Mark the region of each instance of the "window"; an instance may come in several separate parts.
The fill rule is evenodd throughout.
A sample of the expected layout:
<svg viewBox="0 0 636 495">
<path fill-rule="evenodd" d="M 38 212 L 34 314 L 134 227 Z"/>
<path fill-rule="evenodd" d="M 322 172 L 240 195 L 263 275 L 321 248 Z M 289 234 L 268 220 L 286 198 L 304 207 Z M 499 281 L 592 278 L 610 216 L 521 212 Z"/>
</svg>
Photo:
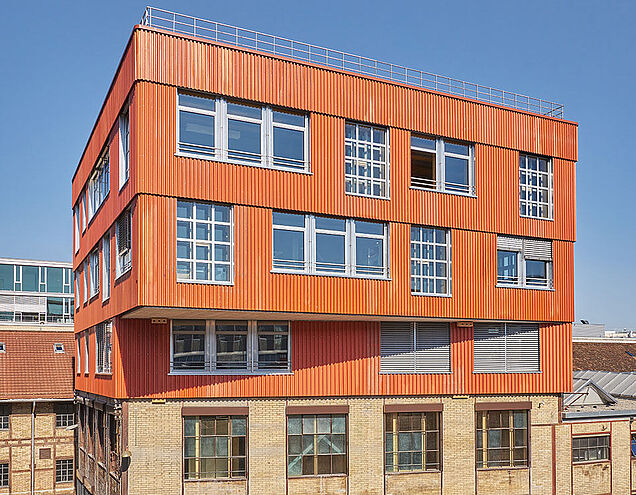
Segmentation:
<svg viewBox="0 0 636 495">
<path fill-rule="evenodd" d="M 573 453 L 572 458 L 574 463 L 594 461 L 608 461 L 610 457 L 610 439 L 609 435 L 600 435 L 596 436 L 586 436 L 582 437 L 578 436 L 573 437 L 572 443 Z"/>
<path fill-rule="evenodd" d="M 110 248 L 111 244 L 110 235 L 109 231 L 102 240 L 102 271 L 103 269 L 102 278 L 103 280 L 102 297 L 104 301 L 110 298 L 111 284 L 110 270 L 111 260 L 111 250 Z"/>
<path fill-rule="evenodd" d="M 87 206 L 86 193 L 86 189 L 84 189 L 83 193 L 82 191 L 80 202 L 81 200 L 80 209 L 81 207 L 82 225 L 82 231 L 83 233 L 86 229 L 87 221 Z"/>
<path fill-rule="evenodd" d="M 15 277 L 14 272 L 14 265 L 4 264 L 0 264 L 0 290 L 14 291 L 14 281 Z"/>
<path fill-rule="evenodd" d="M 84 335 L 84 360 L 85 368 L 84 370 L 85 374 L 89 374 L 89 334 L 87 330 Z"/>
<path fill-rule="evenodd" d="M 388 257 L 387 250 L 388 228 L 387 224 L 350 219 L 342 219 L 309 215 L 273 212 L 273 267 L 275 271 L 376 278 L 388 278 Z"/>
<path fill-rule="evenodd" d="M 106 321 L 95 326 L 96 344 L 96 373 L 109 374 L 111 373 L 112 332 L 112 321 Z"/>
<path fill-rule="evenodd" d="M 71 482 L 73 481 L 73 459 L 57 459 L 56 462 L 56 483 Z"/>
<path fill-rule="evenodd" d="M 79 374 L 81 373 L 81 358 L 80 339 L 76 337 L 76 373 Z"/>
<path fill-rule="evenodd" d="M 451 371 L 450 358 L 450 328 L 448 323 L 420 322 L 416 323 L 404 322 L 381 322 L 381 354 L 380 369 L 381 373 L 446 373 Z"/>
<path fill-rule="evenodd" d="M 346 414 L 325 414 L 323 415 L 289 415 L 287 419 L 288 449 L 288 477 L 297 476 L 331 474 L 346 474 L 347 462 Z"/>
<path fill-rule="evenodd" d="M 553 285 L 552 266 L 552 242 L 546 240 L 498 236 L 497 241 L 497 284 L 501 285 L 528 288 L 546 288 L 551 289 Z"/>
<path fill-rule="evenodd" d="M 97 247 L 90 255 L 90 298 L 92 298 L 99 293 L 100 281 L 100 275 L 99 250 Z"/>
<path fill-rule="evenodd" d="M 388 131 L 384 128 L 349 122 L 345 122 L 345 193 L 382 198 L 389 198 L 389 185 L 388 174 L 389 164 Z"/>
<path fill-rule="evenodd" d="M 83 300 L 84 304 L 86 304 L 88 300 L 89 288 L 89 263 L 87 259 L 84 263 L 83 270 Z"/>
<path fill-rule="evenodd" d="M 171 370 L 179 372 L 203 372 L 236 373 L 289 371 L 291 366 L 290 359 L 289 323 L 285 322 L 263 321 L 202 321 L 188 320 L 180 321 L 174 320 L 172 324 L 171 359 Z"/>
<path fill-rule="evenodd" d="M 477 468 L 512 467 L 528 467 L 528 412 L 524 410 L 505 410 L 503 411 L 477 411 L 476 446 Z"/>
<path fill-rule="evenodd" d="M 552 160 L 548 158 L 522 154 L 519 154 L 519 179 L 520 187 L 519 191 L 520 203 L 520 215 L 526 217 L 544 219 L 553 219 L 553 177 Z"/>
<path fill-rule="evenodd" d="M 451 235 L 450 230 L 416 226 L 411 226 L 411 293 L 419 295 L 451 295 Z"/>
<path fill-rule="evenodd" d="M 470 195 L 475 195 L 474 160 L 474 145 L 440 138 L 421 136 L 413 134 L 411 138 L 411 187 L 450 193 Z"/>
<path fill-rule="evenodd" d="M 119 120 L 119 150 L 120 154 L 119 163 L 119 188 L 121 189 L 128 180 L 129 176 L 130 158 L 130 146 L 129 111 L 127 107 L 120 115 Z"/>
<path fill-rule="evenodd" d="M 74 253 L 78 253 L 80 246 L 80 228 L 79 207 L 79 203 L 73 208 L 74 231 Z"/>
<path fill-rule="evenodd" d="M 234 102 L 219 98 L 201 96 L 181 92 L 178 96 L 179 131 L 178 146 L 179 153 L 187 155 L 249 165 L 301 172 L 309 170 L 309 120 L 307 115 L 255 104 Z"/>
<path fill-rule="evenodd" d="M 5 353 L 6 351 L 6 346 L 4 342 L 0 342 L 0 351 L 1 353 Z"/>
<path fill-rule="evenodd" d="M 189 281 L 217 283 L 232 283 L 232 255 L 233 248 L 232 208 L 228 206 L 206 203 L 177 201 L 177 281 Z"/>
<path fill-rule="evenodd" d="M 0 405 L 0 430 L 8 430 L 9 428 L 9 424 L 11 409 L 10 405 L 4 404 L 6 405 Z"/>
<path fill-rule="evenodd" d="M 0 487 L 9 487 L 9 464 L 7 463 L 0 463 Z"/>
<path fill-rule="evenodd" d="M 108 195 L 110 188 L 109 152 L 109 150 L 107 146 L 100 156 L 87 184 L 87 216 L 88 222 L 90 222 Z"/>
<path fill-rule="evenodd" d="M 539 326 L 535 324 L 509 323 L 481 323 L 474 325 L 474 372 L 478 373 L 497 372 L 522 372 L 529 373 L 540 372 L 540 360 L 539 356 L 540 348 Z"/>
<path fill-rule="evenodd" d="M 247 476 L 246 458 L 247 444 L 247 416 L 187 416 L 183 418 L 184 424 L 184 479 L 242 478 Z"/>
<path fill-rule="evenodd" d="M 81 297 L 80 294 L 80 282 L 81 272 L 79 277 L 78 278 L 77 273 L 74 278 L 75 282 L 75 299 L 74 297 L 75 303 L 75 307 L 77 310 L 80 306 Z"/>
<path fill-rule="evenodd" d="M 60 343 L 55 343 L 54 346 L 54 353 L 64 353 L 65 351 L 64 344 Z"/>
<path fill-rule="evenodd" d="M 631 436 L 631 455 L 632 457 L 636 457 L 636 433 L 632 433 Z"/>
<path fill-rule="evenodd" d="M 117 253 L 116 276 L 119 277 L 131 269 L 131 210 L 129 209 L 120 215 L 116 222 L 116 245 Z"/>
<path fill-rule="evenodd" d="M 440 445 L 439 436 L 440 412 L 398 412 L 385 414 L 385 466 L 386 472 L 440 470 Z"/>
<path fill-rule="evenodd" d="M 56 428 L 65 428 L 74 425 L 74 412 L 72 404 L 58 404 L 55 406 L 56 412 Z"/>
</svg>

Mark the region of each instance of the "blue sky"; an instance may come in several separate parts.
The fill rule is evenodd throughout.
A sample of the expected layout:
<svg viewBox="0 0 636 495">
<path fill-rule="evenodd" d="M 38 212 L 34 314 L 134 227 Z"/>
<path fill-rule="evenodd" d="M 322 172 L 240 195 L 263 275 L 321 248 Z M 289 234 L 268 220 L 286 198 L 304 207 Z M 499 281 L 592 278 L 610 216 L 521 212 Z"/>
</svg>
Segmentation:
<svg viewBox="0 0 636 495">
<path fill-rule="evenodd" d="M 633 202 L 636 166 L 632 149 L 636 134 L 635 99 L 636 2 L 547 1 L 517 2 L 470 1 L 438 2 L 246 1 L 240 2 L 155 0 L 151 5 L 317 44 L 500 88 L 565 103 L 566 118 L 579 122 L 579 159 L 577 170 L 576 316 L 613 327 L 636 327 L 635 253 L 636 225 Z M 139 21 L 146 3 L 139 1 L 79 2 L 29 2 L 9 0 L 3 3 L 0 62 L 3 69 L 0 81 L 0 256 L 71 260 L 72 239 L 70 180 L 133 26 Z"/>
</svg>

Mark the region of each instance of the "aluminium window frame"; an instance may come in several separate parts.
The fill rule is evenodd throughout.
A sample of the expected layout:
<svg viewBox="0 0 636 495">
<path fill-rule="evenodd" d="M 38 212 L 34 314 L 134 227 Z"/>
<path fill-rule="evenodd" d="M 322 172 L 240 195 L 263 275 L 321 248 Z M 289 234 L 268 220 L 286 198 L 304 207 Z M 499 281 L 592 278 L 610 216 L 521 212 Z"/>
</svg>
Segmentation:
<svg viewBox="0 0 636 495">
<path fill-rule="evenodd" d="M 311 175 L 310 150 L 310 113 L 294 109 L 288 109 L 263 103 L 223 97 L 215 95 L 194 92 L 184 89 L 178 89 L 176 101 L 176 148 L 175 156 L 186 157 L 238 165 L 242 165 L 288 172 L 307 174 Z M 231 119 L 254 123 L 260 123 L 261 156 L 259 161 L 244 160 L 230 157 L 231 152 L 228 148 L 228 118 L 227 103 L 232 103 L 261 108 L 261 119 L 232 115 Z M 278 127 L 301 131 L 300 127 L 289 124 L 277 123 L 273 122 L 273 112 L 288 113 L 304 117 L 303 140 L 303 167 L 291 167 L 274 164 L 274 147 L 273 128 Z M 199 146 L 180 142 L 180 111 L 210 116 L 214 118 L 214 145 L 208 153 L 198 153 L 194 151 L 184 151 L 180 149 L 181 145 L 192 146 Z M 201 109 L 182 105 L 179 101 L 179 94 L 184 94 L 195 97 L 208 99 L 214 102 L 214 110 Z"/>
<path fill-rule="evenodd" d="M 390 280 L 389 262 L 390 258 L 390 232 L 389 223 L 370 221 L 364 219 L 332 217 L 331 216 L 279 211 L 283 213 L 290 213 L 304 216 L 304 227 L 281 225 L 274 224 L 273 214 L 279 210 L 272 210 L 272 239 L 271 243 L 272 255 L 271 273 L 308 275 L 380 280 Z M 324 262 L 317 262 L 316 249 L 316 235 L 331 232 L 326 229 L 316 228 L 316 217 L 340 219 L 345 221 L 345 266 L 343 272 L 320 270 L 316 266 Z M 305 260 L 296 262 L 288 260 L 274 260 L 274 230 L 286 230 L 304 233 L 304 248 Z M 358 238 L 382 239 L 383 246 L 381 274 L 377 275 L 359 270 L 356 259 L 356 242 Z M 354 225 L 359 221 L 365 223 L 373 223 L 383 226 L 383 235 L 377 234 L 358 233 Z M 275 266 L 276 262 L 281 263 L 296 263 L 303 266 L 303 270 Z M 333 232 L 342 235 L 341 231 Z"/>
<path fill-rule="evenodd" d="M 90 333 L 87 329 L 84 333 L 84 373 L 85 375 L 89 375 L 90 370 L 89 369 L 90 346 L 89 339 L 89 335 Z"/>
<path fill-rule="evenodd" d="M 447 138 L 411 132 L 411 137 L 417 137 L 435 141 L 436 147 L 435 151 L 425 148 L 414 146 L 409 142 L 409 152 L 413 149 L 419 152 L 423 152 L 435 155 L 435 183 L 434 187 L 413 186 L 413 178 L 411 174 L 409 181 L 409 188 L 417 190 L 443 193 L 469 197 L 473 198 L 477 197 L 476 186 L 476 172 L 475 143 L 468 142 L 451 138 Z M 468 159 L 468 179 L 467 192 L 463 192 L 447 187 L 446 178 L 446 157 L 448 156 L 463 159 Z M 459 144 L 467 146 L 469 150 L 469 154 L 467 155 L 446 151 L 446 142 Z M 465 186 L 456 184 L 454 185 L 463 187 Z"/>
<path fill-rule="evenodd" d="M 518 179 L 519 187 L 518 191 L 519 205 L 519 214 L 520 218 L 525 218 L 539 220 L 554 221 L 554 162 L 552 157 L 523 152 L 519 152 L 518 161 Z M 537 191 L 537 198 L 541 189 L 545 189 L 538 185 L 540 174 L 546 174 L 548 177 L 548 203 L 543 203 L 538 200 L 534 202 L 526 197 L 525 201 L 521 199 L 521 189 L 524 187 Z M 525 184 L 521 184 L 521 175 L 522 171 L 520 163 L 522 155 L 525 159 L 525 166 L 524 170 L 527 178 L 529 173 L 537 175 L 537 186 L 530 185 L 527 179 Z M 532 206 L 536 202 L 539 213 L 541 204 L 546 204 L 548 209 L 548 216 L 546 217 L 532 215 L 528 214 L 528 206 Z M 538 170 L 538 161 L 542 159 L 547 160 L 548 172 L 542 172 Z M 537 170 L 532 171 L 527 165 L 529 158 L 534 158 L 537 162 Z M 526 203 L 526 214 L 521 214 L 521 204 Z"/>
<path fill-rule="evenodd" d="M 582 434 L 574 434 L 572 437 L 572 465 L 590 464 L 597 463 L 604 463 L 611 462 L 612 458 L 612 442 L 611 435 L 608 431 L 607 433 L 594 433 L 590 434 L 586 433 Z M 589 450 L 595 448 L 590 446 L 584 447 L 575 447 L 575 440 L 595 438 L 599 438 L 601 437 L 606 438 L 607 442 L 606 446 L 600 447 L 607 450 L 607 458 L 601 459 L 574 460 L 574 450 Z M 630 459 L 632 459 L 634 455 L 631 455 L 631 434 L 630 436 Z"/>
<path fill-rule="evenodd" d="M 111 241 L 110 228 L 102 239 L 102 280 L 102 301 L 106 301 L 110 299 L 111 291 L 111 263 L 112 259 L 111 252 Z"/>
<path fill-rule="evenodd" d="M 343 161 L 343 168 L 344 182 L 343 187 L 346 195 L 354 196 L 372 199 L 391 200 L 391 136 L 390 127 L 360 121 L 344 119 L 345 132 L 343 134 L 344 138 Z M 376 161 L 371 157 L 369 160 L 357 158 L 357 151 L 355 157 L 350 157 L 354 162 L 353 166 L 357 169 L 357 161 L 362 160 L 369 163 L 371 167 L 371 176 L 368 178 L 361 177 L 356 173 L 346 174 L 346 163 L 347 159 L 346 152 L 346 146 L 348 139 L 357 150 L 359 143 L 365 143 L 366 141 L 359 141 L 359 126 L 371 128 L 371 155 L 373 155 L 373 130 L 383 130 L 385 137 L 384 148 L 385 146 L 384 179 L 373 179 L 373 164 Z M 373 188 L 373 182 L 384 182 L 385 188 L 385 195 L 364 194 L 357 192 L 346 191 L 346 186 L 348 178 L 355 178 L 355 180 L 370 180 Z M 356 139 L 346 138 L 346 125 L 352 125 L 356 127 Z"/>
<path fill-rule="evenodd" d="M 90 174 L 86 185 L 87 209 L 87 225 L 91 225 L 90 224 L 106 201 L 110 194 L 110 145 L 106 144 L 102 150 Z"/>
<path fill-rule="evenodd" d="M 170 320 L 169 345 L 169 375 L 289 375 L 293 374 L 291 361 L 292 357 L 292 328 L 291 321 L 287 320 L 205 320 L 204 359 L 204 369 L 177 369 L 173 368 L 174 345 L 174 338 L 175 332 L 173 326 L 173 321 L 188 321 L 186 320 Z M 217 368 L 216 359 L 216 324 L 226 322 L 240 322 L 247 323 L 247 337 L 246 341 L 247 363 L 246 368 Z M 285 323 L 288 329 L 287 336 L 287 368 L 258 368 L 258 323 Z"/>
<path fill-rule="evenodd" d="M 436 229 L 437 230 L 445 231 L 446 241 L 444 245 L 446 248 L 446 261 L 440 261 L 435 258 L 427 259 L 422 257 L 423 246 L 432 245 L 435 257 L 435 247 L 440 245 L 435 239 L 431 242 L 424 242 L 421 238 L 418 240 L 409 239 L 409 249 L 410 263 L 416 262 L 421 264 L 426 263 L 433 263 L 434 267 L 434 274 L 425 277 L 421 274 L 415 277 L 422 279 L 426 278 L 432 279 L 434 284 L 438 279 L 443 280 L 443 277 L 438 277 L 435 273 L 435 263 L 445 263 L 447 267 L 446 283 L 447 287 L 446 293 L 428 292 L 418 292 L 413 290 L 412 283 L 413 274 L 409 273 L 409 281 L 411 284 L 410 292 L 412 296 L 431 297 L 452 297 L 453 293 L 452 288 L 453 287 L 452 280 L 452 229 L 450 228 L 411 224 L 409 232 L 411 238 L 411 232 L 413 228 L 420 229 L 420 238 L 421 236 L 421 229 L 432 229 L 434 238 Z M 420 257 L 413 259 L 412 246 L 414 242 L 420 245 Z"/>
<path fill-rule="evenodd" d="M 115 277 L 115 281 L 124 276 L 132 270 L 133 262 L 133 243 L 132 206 L 125 208 L 115 221 L 115 248 L 116 252 Z M 129 231 L 128 234 L 130 247 L 123 251 L 120 251 L 119 246 L 119 234 L 120 226 L 119 221 L 124 215 L 128 215 L 128 227 Z M 127 253 L 129 256 L 129 260 L 127 264 L 122 267 L 123 259 Z"/>
<path fill-rule="evenodd" d="M 100 275 L 100 267 L 101 269 L 99 242 L 98 245 L 90 252 L 89 257 L 89 275 L 90 279 L 89 288 L 89 300 L 91 300 L 95 297 L 100 294 L 100 284 L 101 280 Z"/>
<path fill-rule="evenodd" d="M 75 338 L 76 342 L 76 375 L 80 375 L 82 370 L 81 363 L 81 345 L 80 343 L 81 337 Z"/>
<path fill-rule="evenodd" d="M 130 176 L 130 105 L 128 101 L 125 104 L 125 108 L 120 113 L 118 119 L 119 156 L 119 190 L 120 192 L 128 181 Z"/>
<path fill-rule="evenodd" d="M 85 305 L 89 300 L 88 293 L 89 295 L 89 259 L 87 258 L 83 263 L 83 271 L 82 269 L 83 275 L 83 294 L 82 303 Z"/>
<path fill-rule="evenodd" d="M 107 320 L 94 326 L 95 336 L 95 375 L 112 375 L 112 320 Z M 102 362 L 100 366 L 100 358 Z"/>
<path fill-rule="evenodd" d="M 79 209 L 80 204 L 79 202 L 74 206 L 73 211 L 74 237 L 75 246 L 74 247 L 74 253 L 77 254 L 80 248 L 80 241 L 81 237 L 80 230 L 80 226 Z"/>
<path fill-rule="evenodd" d="M 554 291 L 554 271 L 553 266 L 554 262 L 553 257 L 551 261 L 543 260 L 539 260 L 532 258 L 525 258 L 522 248 L 521 250 L 510 248 L 504 249 L 496 249 L 496 258 L 495 263 L 497 272 L 496 275 L 496 288 L 507 288 L 533 290 Z M 517 282 L 507 282 L 500 279 L 498 267 L 498 258 L 499 252 L 509 252 L 516 253 L 517 273 Z M 526 261 L 538 261 L 546 263 L 546 285 L 535 285 L 527 283 L 526 270 Z"/>
</svg>

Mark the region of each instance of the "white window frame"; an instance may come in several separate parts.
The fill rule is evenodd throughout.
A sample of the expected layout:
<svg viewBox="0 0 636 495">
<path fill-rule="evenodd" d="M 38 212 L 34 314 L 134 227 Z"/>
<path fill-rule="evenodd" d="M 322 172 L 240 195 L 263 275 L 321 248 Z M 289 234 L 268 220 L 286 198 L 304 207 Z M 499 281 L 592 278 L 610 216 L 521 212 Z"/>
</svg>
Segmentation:
<svg viewBox="0 0 636 495">
<path fill-rule="evenodd" d="M 412 133 L 411 136 L 435 141 L 436 145 L 435 151 L 410 144 L 410 149 L 431 154 L 435 156 L 435 166 L 436 172 L 434 185 L 431 180 L 429 184 L 414 185 L 412 175 L 410 181 L 410 188 L 420 190 L 425 190 L 458 195 L 476 197 L 475 170 L 475 145 L 470 143 L 459 140 L 423 135 Z M 468 185 L 466 186 L 446 182 L 446 156 L 459 158 L 468 160 Z M 469 155 L 464 155 L 444 150 L 446 141 L 469 147 Z M 466 191 L 457 189 L 466 187 Z M 426 179 L 418 179 L 417 180 L 423 181 Z"/>
<path fill-rule="evenodd" d="M 411 272 L 413 268 L 414 263 L 418 264 L 420 269 L 420 274 L 415 274 L 411 273 L 410 277 L 411 283 L 411 294 L 417 296 L 452 297 L 452 236 L 451 229 L 429 226 L 415 225 L 411 225 L 410 234 L 414 228 L 420 230 L 420 239 L 416 240 L 410 239 L 410 250 Z M 435 287 L 437 280 L 446 280 L 446 292 L 440 293 L 413 289 L 413 278 L 419 278 L 421 282 L 425 279 L 432 279 Z M 434 238 L 432 242 L 426 242 L 421 239 L 421 229 L 432 229 Z M 435 263 L 442 263 L 446 265 L 446 277 L 437 277 Z M 443 246 L 446 250 L 446 260 L 437 260 L 435 256 L 436 247 Z M 433 274 L 426 276 L 422 275 L 422 268 L 424 263 L 433 263 Z M 438 243 L 435 239 L 435 230 L 443 231 L 445 234 L 445 244 Z M 433 258 L 423 258 L 424 248 L 432 245 L 433 253 Z M 420 258 L 414 258 L 413 253 L 413 244 L 419 245 L 420 251 Z"/>
<path fill-rule="evenodd" d="M 84 333 L 84 371 L 85 375 L 89 375 L 89 330 Z"/>
<path fill-rule="evenodd" d="M 495 263 L 497 268 L 496 286 L 502 288 L 513 288 L 543 290 L 554 290 L 553 256 L 550 260 L 544 259 L 536 259 L 531 256 L 526 257 L 523 248 L 515 248 L 510 246 L 503 248 L 497 247 Z M 498 255 L 500 251 L 505 252 L 511 252 L 516 253 L 517 273 L 518 273 L 517 280 L 507 281 L 499 278 Z M 541 282 L 537 283 L 528 283 L 526 264 L 529 261 L 538 261 L 546 263 L 546 277 L 545 284 L 541 286 Z M 524 239 L 519 238 L 522 243 Z"/>
<path fill-rule="evenodd" d="M 79 309 L 81 301 L 80 287 L 80 283 L 81 273 L 79 278 L 77 275 L 77 273 L 75 273 L 74 281 L 75 289 L 75 298 L 74 296 L 75 304 L 75 309 Z"/>
<path fill-rule="evenodd" d="M 102 239 L 102 300 L 105 301 L 110 298 L 111 288 L 111 242 L 110 229 Z"/>
<path fill-rule="evenodd" d="M 116 264 L 116 279 L 120 278 L 131 270 L 133 261 L 132 258 L 132 248 L 133 244 L 132 233 L 132 208 L 127 208 L 117 219 L 115 225 Z M 128 215 L 129 241 L 130 246 L 127 249 L 121 250 L 119 246 L 119 240 L 120 220 L 124 215 Z"/>
<path fill-rule="evenodd" d="M 187 219 L 179 216 L 175 212 L 176 221 L 186 221 L 191 223 L 192 227 L 192 237 L 188 239 L 184 238 L 180 238 L 175 234 L 176 240 L 175 245 L 179 241 L 192 242 L 192 258 L 180 258 L 176 257 L 176 262 L 182 261 L 192 263 L 192 278 L 188 279 L 179 277 L 177 270 L 177 282 L 182 283 L 190 283 L 220 285 L 234 285 L 234 207 L 230 205 L 206 202 L 186 200 L 178 200 L 178 202 L 188 203 L 192 205 L 192 219 Z M 202 280 L 196 279 L 196 249 L 197 243 L 208 245 L 213 254 L 216 245 L 228 246 L 229 250 L 229 262 L 219 262 L 220 265 L 227 265 L 229 270 L 229 278 L 227 281 L 207 280 Z M 230 233 L 229 242 L 213 240 L 211 241 L 196 240 L 196 226 L 197 222 L 203 223 L 209 225 L 214 237 L 214 229 L 217 224 L 227 226 L 227 222 L 217 222 L 212 212 L 212 221 L 202 220 L 196 218 L 196 209 L 197 205 L 209 206 L 214 209 L 216 206 L 229 208 L 229 229 Z M 211 267 L 213 277 L 214 275 L 214 269 L 217 263 L 216 261 L 207 262 Z"/>
<path fill-rule="evenodd" d="M 77 359 L 76 366 L 76 374 L 81 374 L 81 355 L 80 342 L 80 338 L 76 338 L 76 361 Z"/>
<path fill-rule="evenodd" d="M 130 174 L 130 108 L 127 103 L 125 109 L 120 113 L 119 120 L 119 190 L 121 190 L 128 181 Z"/>
<path fill-rule="evenodd" d="M 292 351 L 292 327 L 290 321 L 282 320 L 271 321 L 259 320 L 205 320 L 204 369 L 178 369 L 173 368 L 174 345 L 174 339 L 173 320 L 170 320 L 170 360 L 169 364 L 170 374 L 181 375 L 238 375 L 293 374 L 291 361 Z M 216 322 L 222 323 L 231 321 L 247 323 L 247 367 L 235 369 L 225 368 L 217 369 L 216 362 Z M 258 327 L 259 323 L 267 324 L 278 323 L 285 323 L 288 329 L 287 338 L 287 368 L 278 368 L 258 369 Z"/>
<path fill-rule="evenodd" d="M 108 197 L 110 190 L 110 147 L 106 146 L 101 152 L 97 162 L 92 171 L 86 187 L 87 201 L 87 222 L 90 223 Z"/>
<path fill-rule="evenodd" d="M 345 137 L 344 142 L 345 146 L 350 145 L 352 149 L 358 150 L 361 144 L 368 143 L 371 147 L 371 158 L 367 159 L 357 157 L 357 152 L 351 156 L 347 156 L 345 151 L 344 161 L 345 165 L 344 174 L 345 194 L 350 195 L 370 198 L 390 200 L 390 129 L 386 127 L 371 124 L 352 121 L 345 121 L 345 130 L 348 125 L 355 126 L 356 130 L 356 138 L 347 138 L 345 133 Z M 367 177 L 356 174 L 358 162 L 362 162 L 371 167 L 371 176 Z M 385 158 L 384 162 L 378 161 L 373 159 L 374 146 L 383 146 L 385 149 Z M 361 141 L 359 137 L 359 131 L 360 127 L 369 127 L 371 130 L 371 141 Z M 361 180 L 371 184 L 371 193 L 362 193 L 358 192 L 358 184 Z M 382 131 L 384 134 L 384 144 L 377 144 L 373 142 L 373 131 Z M 373 170 L 376 165 L 384 168 L 384 178 L 377 178 L 373 177 Z M 373 186 L 377 184 L 384 185 L 384 194 L 373 194 Z M 346 168 L 348 160 L 353 171 L 347 174 Z M 347 185 L 350 181 L 352 190 L 347 191 Z"/>
<path fill-rule="evenodd" d="M 108 375 L 112 374 L 112 319 L 99 324 L 94 327 L 96 344 L 95 349 L 95 373 Z M 102 363 L 99 362 L 101 358 Z"/>
<path fill-rule="evenodd" d="M 357 278 L 389 280 L 389 224 L 382 222 L 378 222 L 349 218 L 337 218 L 345 221 L 346 228 L 345 237 L 345 266 L 343 272 L 321 270 L 317 268 L 316 239 L 316 233 L 327 233 L 331 231 L 316 228 L 316 218 L 336 218 L 327 216 L 297 213 L 291 214 L 303 215 L 305 219 L 305 227 L 299 227 L 274 224 L 273 215 L 272 216 L 272 273 L 289 273 Z M 295 262 L 287 260 L 277 260 L 273 258 L 274 250 L 274 230 L 290 230 L 304 233 L 304 247 L 305 259 L 301 262 Z M 383 243 L 383 265 L 379 274 L 368 273 L 358 267 L 356 261 L 356 238 L 366 238 L 381 239 Z M 356 232 L 355 226 L 357 221 L 378 224 L 383 226 L 383 234 L 369 234 Z M 297 265 L 299 269 L 281 267 L 280 264 Z M 338 231 L 338 236 L 343 233 Z"/>
<path fill-rule="evenodd" d="M 258 103 L 221 98 L 213 95 L 197 94 L 186 91 L 177 91 L 177 118 L 176 155 L 223 162 L 240 165 L 246 165 L 299 173 L 311 173 L 310 160 L 310 118 L 308 113 L 271 106 Z M 247 122 L 260 124 L 261 132 L 261 156 L 254 160 L 244 159 L 231 156 L 232 152 L 228 148 L 228 118 Z M 180 116 L 181 111 L 214 117 L 214 140 L 215 146 L 211 148 L 181 142 L 179 138 Z M 301 167 L 287 166 L 275 163 L 273 127 L 285 128 L 303 132 L 303 162 Z M 261 109 L 261 119 L 233 115 L 228 117 L 227 106 L 228 102 Z M 195 108 L 179 103 L 179 97 L 181 93 L 194 97 L 207 99 L 214 102 L 214 110 Z M 295 125 L 273 122 L 273 112 L 287 113 L 304 117 L 304 127 Z M 202 150 L 192 149 L 198 147 Z"/>
<path fill-rule="evenodd" d="M 89 292 L 90 294 L 89 299 L 91 299 L 99 294 L 100 288 L 100 254 L 99 247 L 97 247 L 89 254 L 90 280 L 89 286 L 90 288 Z"/>
<path fill-rule="evenodd" d="M 525 153 L 519 153 L 519 211 L 520 217 L 543 220 L 554 220 L 554 185 L 553 158 Z M 539 171 L 539 160 L 547 160 L 548 172 L 543 172 Z M 548 202 L 543 202 L 539 200 L 539 194 L 541 189 L 547 190 L 548 198 Z M 528 158 L 534 158 L 537 162 L 537 170 L 531 170 L 528 166 Z M 541 176 L 546 176 L 548 182 L 547 187 L 539 186 L 539 180 Z M 547 216 L 540 216 L 541 206 L 545 206 L 548 212 Z M 536 201 L 528 198 L 528 193 L 532 194 L 536 193 L 537 197 Z M 531 212 L 533 206 L 537 207 L 537 215 L 533 215 Z M 522 199 L 523 188 L 526 188 L 526 198 Z M 532 185 L 532 177 L 536 175 L 536 185 Z M 521 210 L 523 205 L 527 206 L 525 215 Z M 525 173 L 525 181 L 522 181 L 522 174 Z M 523 158 L 525 167 L 520 166 Z"/>
<path fill-rule="evenodd" d="M 79 206 L 80 202 L 74 207 L 73 212 L 74 234 L 75 245 L 74 248 L 74 253 L 77 254 L 80 248 L 80 229 Z"/>
<path fill-rule="evenodd" d="M 82 215 L 82 233 L 84 233 L 86 229 L 87 225 L 87 207 L 86 192 L 86 188 L 83 189 L 81 196 L 80 203 L 80 207 Z"/>
<path fill-rule="evenodd" d="M 85 304 L 88 302 L 89 298 L 88 296 L 89 292 L 89 263 L 88 259 L 84 261 L 83 274 L 83 303 Z"/>
<path fill-rule="evenodd" d="M 63 343 L 54 343 L 54 353 L 59 353 L 57 354 L 65 353 L 65 348 Z"/>
</svg>

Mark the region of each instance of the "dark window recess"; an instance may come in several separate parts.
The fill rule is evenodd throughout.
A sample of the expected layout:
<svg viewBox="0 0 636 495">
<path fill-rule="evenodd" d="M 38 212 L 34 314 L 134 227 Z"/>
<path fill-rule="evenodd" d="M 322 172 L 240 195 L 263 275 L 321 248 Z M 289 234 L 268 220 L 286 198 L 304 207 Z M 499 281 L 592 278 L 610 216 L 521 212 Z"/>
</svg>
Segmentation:
<svg viewBox="0 0 636 495">
<path fill-rule="evenodd" d="M 430 189 L 436 189 L 436 157 L 435 153 L 427 152 L 411 148 L 411 186 Z"/>
</svg>

